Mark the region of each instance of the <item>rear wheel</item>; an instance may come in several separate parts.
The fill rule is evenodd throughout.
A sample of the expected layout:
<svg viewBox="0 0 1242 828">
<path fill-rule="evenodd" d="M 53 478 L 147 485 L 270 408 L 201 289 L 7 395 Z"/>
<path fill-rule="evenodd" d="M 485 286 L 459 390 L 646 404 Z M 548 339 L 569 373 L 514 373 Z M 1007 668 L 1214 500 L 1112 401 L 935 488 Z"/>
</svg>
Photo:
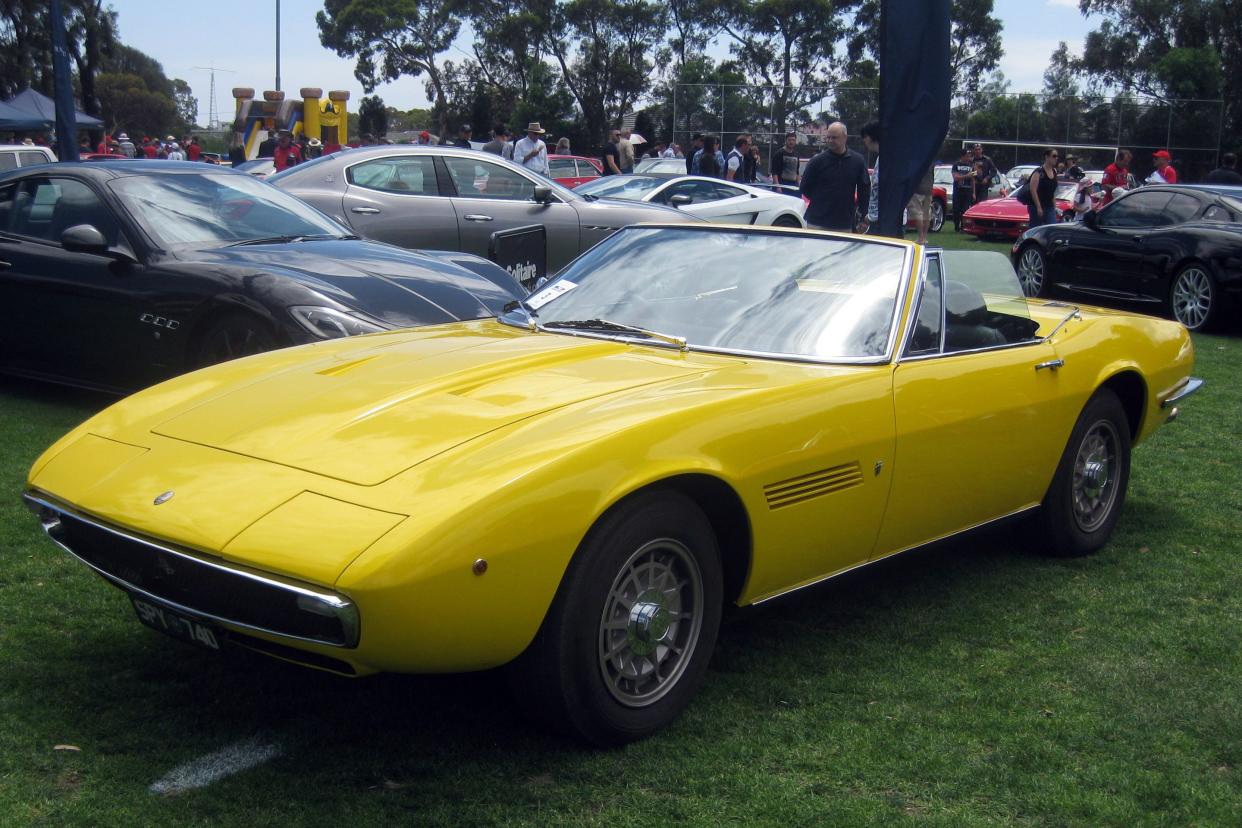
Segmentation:
<svg viewBox="0 0 1242 828">
<path fill-rule="evenodd" d="M 1128 420 L 1120 400 L 1111 390 L 1101 389 L 1088 402 L 1075 426 L 1038 515 L 1044 552 L 1055 556 L 1070 557 L 1090 554 L 1101 548 L 1108 540 L 1119 516 L 1126 495 L 1130 465 L 1130 434 Z"/>
<path fill-rule="evenodd" d="M 939 199 L 933 197 L 931 207 L 931 214 L 929 220 L 928 229 L 932 232 L 940 232 L 944 225 L 946 210 L 945 203 Z"/>
<path fill-rule="evenodd" d="M 1201 331 L 1210 327 L 1215 320 L 1220 302 L 1218 291 L 1214 279 L 1204 266 L 1198 263 L 1191 263 L 1182 268 L 1173 279 L 1168 302 L 1170 315 L 1191 331 Z"/>
<path fill-rule="evenodd" d="M 1024 295 L 1028 297 L 1038 297 L 1046 295 L 1048 285 L 1046 256 L 1036 244 L 1032 243 L 1026 246 L 1020 251 L 1017 272 Z"/>
<path fill-rule="evenodd" d="M 195 361 L 198 368 L 274 349 L 276 345 L 275 339 L 268 327 L 256 317 L 239 313 L 231 313 L 211 323 L 199 342 Z"/>
<path fill-rule="evenodd" d="M 700 685 L 714 646 L 721 614 L 722 580 L 717 541 L 708 521 L 693 502 L 676 492 L 662 491 L 640 495 L 603 518 L 581 544 L 535 641 L 509 671 L 519 701 L 534 715 L 552 727 L 602 747 L 640 739 L 667 725 L 684 709 Z"/>
<path fill-rule="evenodd" d="M 792 216 L 787 215 L 783 215 L 778 217 L 773 221 L 772 226 L 781 227 L 799 228 L 803 226 L 797 219 Z"/>
</svg>

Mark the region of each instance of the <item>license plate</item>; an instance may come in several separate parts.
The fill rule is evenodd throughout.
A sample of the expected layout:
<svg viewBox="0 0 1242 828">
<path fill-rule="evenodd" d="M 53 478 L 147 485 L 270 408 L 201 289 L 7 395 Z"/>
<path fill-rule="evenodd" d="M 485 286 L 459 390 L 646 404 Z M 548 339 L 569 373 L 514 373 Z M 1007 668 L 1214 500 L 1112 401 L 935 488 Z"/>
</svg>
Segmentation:
<svg viewBox="0 0 1242 828">
<path fill-rule="evenodd" d="M 161 605 L 131 595 L 131 600 L 138 617 L 143 624 L 178 639 L 214 650 L 220 650 L 219 638 L 216 629 L 211 626 L 185 616 Z"/>
</svg>

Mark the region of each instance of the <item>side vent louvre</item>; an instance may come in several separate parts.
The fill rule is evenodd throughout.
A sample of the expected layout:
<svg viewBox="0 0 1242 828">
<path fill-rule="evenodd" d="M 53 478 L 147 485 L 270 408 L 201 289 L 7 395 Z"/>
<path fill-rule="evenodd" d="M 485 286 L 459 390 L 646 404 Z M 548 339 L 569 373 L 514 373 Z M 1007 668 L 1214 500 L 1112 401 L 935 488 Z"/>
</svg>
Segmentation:
<svg viewBox="0 0 1242 828">
<path fill-rule="evenodd" d="M 770 510 L 777 509 L 850 488 L 861 484 L 863 479 L 859 463 L 855 462 L 837 466 L 763 486 Z"/>
</svg>

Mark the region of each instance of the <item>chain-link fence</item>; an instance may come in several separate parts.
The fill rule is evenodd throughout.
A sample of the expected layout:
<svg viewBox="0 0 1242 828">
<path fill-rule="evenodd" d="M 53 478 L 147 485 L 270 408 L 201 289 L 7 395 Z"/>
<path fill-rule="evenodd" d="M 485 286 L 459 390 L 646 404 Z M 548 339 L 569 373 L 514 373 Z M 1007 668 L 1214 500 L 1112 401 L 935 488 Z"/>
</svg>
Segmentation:
<svg viewBox="0 0 1242 828">
<path fill-rule="evenodd" d="M 1042 161 L 1042 148 L 1055 147 L 1071 151 L 1084 169 L 1101 169 L 1114 160 L 1118 148 L 1129 148 L 1134 154 L 1133 171 L 1143 177 L 1152 170 L 1151 154 L 1158 149 L 1169 149 L 1182 180 L 1197 181 L 1219 163 L 1224 122 L 1223 100 L 1145 98 L 1132 95 L 1106 96 L 1055 96 L 1027 93 L 978 94 L 954 101 L 948 136 L 938 155 L 945 163 L 955 159 L 962 144 L 980 142 L 1001 168 Z M 862 151 L 859 127 L 879 116 L 879 90 L 873 87 L 784 87 L 760 85 L 679 84 L 675 89 L 671 123 L 661 125 L 685 152 L 696 133 L 717 135 L 726 152 L 739 135 L 749 133 L 767 162 L 790 130 L 797 133 L 799 153 L 809 157 L 821 149 L 827 123 L 840 119 L 851 130 L 850 147 Z"/>
</svg>

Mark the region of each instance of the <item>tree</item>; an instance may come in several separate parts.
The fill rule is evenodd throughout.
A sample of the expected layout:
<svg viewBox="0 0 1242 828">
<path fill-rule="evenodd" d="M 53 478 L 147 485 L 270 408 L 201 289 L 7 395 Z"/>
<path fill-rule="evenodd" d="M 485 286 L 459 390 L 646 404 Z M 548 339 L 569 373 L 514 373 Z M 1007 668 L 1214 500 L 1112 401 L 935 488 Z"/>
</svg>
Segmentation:
<svg viewBox="0 0 1242 828">
<path fill-rule="evenodd" d="M 144 79 L 136 74 L 103 72 L 96 77 L 96 85 L 101 107 L 101 116 L 108 131 L 128 131 L 133 137 L 142 134 L 164 135 L 176 131 L 180 121 L 174 100 L 161 92 L 151 90 Z"/>
<path fill-rule="evenodd" d="M 192 90 L 188 83 L 181 79 L 172 79 L 173 97 L 176 108 L 177 116 L 183 127 L 183 131 L 193 128 L 197 124 L 198 108 L 197 98 L 193 97 Z"/>
<path fill-rule="evenodd" d="M 359 126 L 361 133 L 370 134 L 377 137 L 386 135 L 388 130 L 388 114 L 382 99 L 378 96 L 364 96 L 361 100 L 358 110 Z"/>
<path fill-rule="evenodd" d="M 994 0 L 951 0 L 950 13 L 951 22 L 950 45 L 951 93 L 953 98 L 978 91 L 984 77 L 996 69 L 1004 52 L 1001 41 L 1003 25 L 994 15 Z M 856 33 L 850 40 L 850 56 L 856 60 L 867 54 L 879 60 L 880 42 L 880 0 L 863 0 L 855 19 L 854 29 Z"/>
<path fill-rule="evenodd" d="M 381 83 L 407 75 L 416 77 L 426 74 L 429 91 L 440 109 L 439 131 L 443 135 L 447 130 L 446 93 L 439 56 L 447 51 L 460 31 L 465 0 L 325 0 L 325 8 L 316 15 L 321 43 L 341 56 L 355 59 L 355 76 L 370 93 Z"/>
<path fill-rule="evenodd" d="M 733 41 L 730 48 L 743 72 L 775 88 L 773 106 L 777 133 L 784 132 L 789 118 L 794 112 L 823 97 L 827 87 L 833 86 L 837 78 L 832 68 L 836 47 L 846 33 L 848 22 L 846 13 L 856 9 L 861 0 L 727 0 L 724 30 Z"/>
</svg>

